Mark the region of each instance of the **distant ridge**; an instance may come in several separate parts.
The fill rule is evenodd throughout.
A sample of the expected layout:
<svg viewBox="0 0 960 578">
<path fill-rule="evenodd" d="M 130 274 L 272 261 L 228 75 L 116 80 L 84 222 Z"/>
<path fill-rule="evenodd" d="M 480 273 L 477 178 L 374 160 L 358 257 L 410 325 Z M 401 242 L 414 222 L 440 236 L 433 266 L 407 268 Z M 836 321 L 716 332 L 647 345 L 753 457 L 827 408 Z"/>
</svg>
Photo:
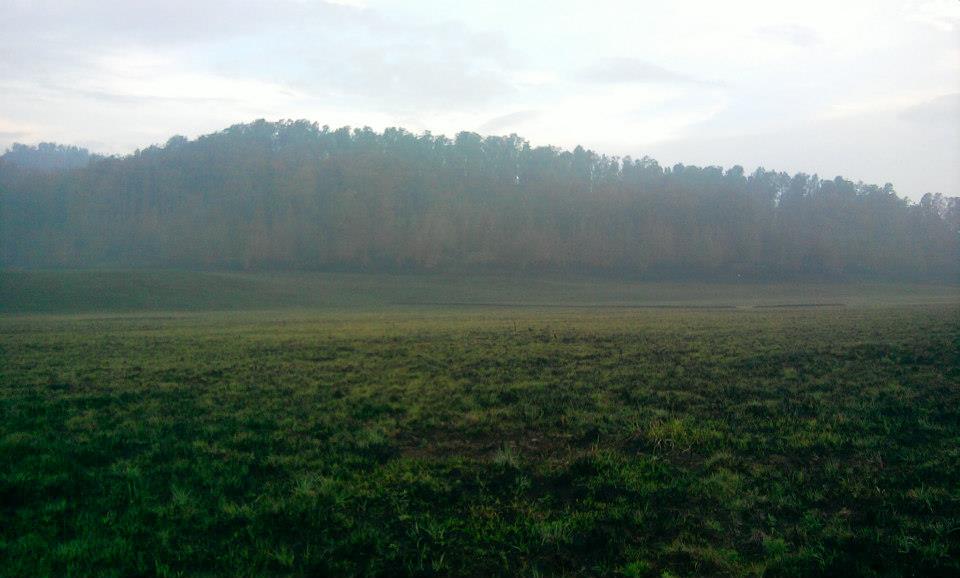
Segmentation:
<svg viewBox="0 0 960 578">
<path fill-rule="evenodd" d="M 234 270 L 437 270 L 496 271 L 519 270 L 622 272 L 671 278 L 743 275 L 749 278 L 884 278 L 957 280 L 960 276 L 960 199 L 927 194 L 918 204 L 898 196 L 890 184 L 881 186 L 759 169 L 748 176 L 741 167 L 660 166 L 655 160 L 609 157 L 578 147 L 570 152 L 553 147 L 532 147 L 521 136 L 485 137 L 464 131 L 452 139 L 393 128 L 380 133 L 370 129 L 330 128 L 303 120 L 271 122 L 260 120 L 191 140 L 179 137 L 124 157 L 95 157 L 83 150 L 44 145 L 35 149 L 19 148 L 0 157 L 0 265 L 22 267 L 155 267 Z M 65 171 L 15 159 L 38 158 L 42 149 L 64 158 Z"/>
</svg>

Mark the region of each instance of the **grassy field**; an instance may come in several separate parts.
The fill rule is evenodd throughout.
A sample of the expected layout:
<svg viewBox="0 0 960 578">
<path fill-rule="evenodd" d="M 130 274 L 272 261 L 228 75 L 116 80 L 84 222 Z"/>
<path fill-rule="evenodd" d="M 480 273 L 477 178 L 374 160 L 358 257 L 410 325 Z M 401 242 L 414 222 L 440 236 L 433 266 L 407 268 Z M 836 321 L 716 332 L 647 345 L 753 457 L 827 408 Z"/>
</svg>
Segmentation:
<svg viewBox="0 0 960 578">
<path fill-rule="evenodd" d="M 337 273 L 243 273 L 164 271 L 0 271 L 0 314 L 107 312 L 178 311 L 241 311 L 291 309 L 364 311 L 416 307 L 516 306 L 525 307 L 762 307 L 790 305 L 815 306 L 874 306 L 960 303 L 960 286 L 875 283 L 721 283 L 701 284 L 558 275 L 380 275 Z"/>
<path fill-rule="evenodd" d="M 861 285 L 693 285 L 559 278 L 478 278 L 341 275 L 268 276 L 163 272 L 0 273 L 0 576 L 403 576 L 954 576 L 960 574 L 960 301 L 956 287 Z"/>
</svg>

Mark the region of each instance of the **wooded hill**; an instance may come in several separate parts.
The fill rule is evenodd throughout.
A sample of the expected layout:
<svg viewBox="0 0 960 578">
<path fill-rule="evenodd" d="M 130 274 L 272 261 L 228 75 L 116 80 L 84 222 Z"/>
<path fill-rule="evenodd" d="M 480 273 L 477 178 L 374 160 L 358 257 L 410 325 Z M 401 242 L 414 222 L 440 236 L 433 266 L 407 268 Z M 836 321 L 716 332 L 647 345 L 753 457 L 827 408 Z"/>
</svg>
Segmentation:
<svg viewBox="0 0 960 578">
<path fill-rule="evenodd" d="M 58 159 L 56 145 L 42 151 L 20 146 L 0 157 L 0 265 L 11 267 L 180 267 L 209 269 L 504 270 L 522 269 L 604 271 L 658 276 L 871 277 L 956 280 L 960 277 L 960 199 L 927 194 L 918 204 L 898 196 L 891 185 L 880 186 L 759 169 L 747 175 L 741 167 L 660 166 L 655 160 L 609 157 L 578 148 L 532 147 L 521 137 L 485 137 L 464 131 L 453 139 L 397 129 L 331 129 L 305 121 L 259 121 L 189 140 L 182 136 L 124 157 L 99 157 L 71 147 L 59 147 L 70 159 Z"/>
</svg>

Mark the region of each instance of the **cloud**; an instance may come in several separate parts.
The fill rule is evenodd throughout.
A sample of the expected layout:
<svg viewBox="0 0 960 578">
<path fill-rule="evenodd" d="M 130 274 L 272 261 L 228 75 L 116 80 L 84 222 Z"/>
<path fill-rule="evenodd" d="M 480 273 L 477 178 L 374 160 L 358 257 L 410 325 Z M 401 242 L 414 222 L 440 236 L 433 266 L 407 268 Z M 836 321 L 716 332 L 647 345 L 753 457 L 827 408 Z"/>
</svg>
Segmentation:
<svg viewBox="0 0 960 578">
<path fill-rule="evenodd" d="M 103 0 L 95 2 L 66 2 L 59 0 L 8 1 L 0 29 L 7 42 L 34 40 L 38 49 L 48 44 L 60 46 L 72 44 L 85 47 L 122 44 L 157 45 L 198 41 L 205 42 L 229 36 L 258 33 L 270 28 L 321 22 L 337 25 L 372 18 L 373 14 L 357 7 L 319 1 L 273 0 L 269 2 L 254 0 L 140 0 L 133 2 L 122 0 Z"/>
<path fill-rule="evenodd" d="M 37 127 L 10 120 L 0 116 L 0 155 L 9 145 L 19 141 L 25 141 L 34 139 L 37 131 Z"/>
<path fill-rule="evenodd" d="M 960 126 L 960 92 L 941 96 L 925 102 L 908 107 L 899 114 L 899 118 L 909 122 L 940 127 L 950 127 L 957 131 Z"/>
<path fill-rule="evenodd" d="M 906 3 L 904 7 L 908 20 L 925 24 L 945 32 L 951 32 L 960 28 L 960 3 L 956 0 L 913 0 Z"/>
<path fill-rule="evenodd" d="M 282 104 L 303 96 L 300 93 L 280 84 L 194 71 L 184 70 L 175 59 L 162 59 L 135 51 L 92 58 L 82 66 L 65 69 L 55 76 L 0 83 L 0 87 L 11 98 L 44 100 L 50 102 L 81 100 L 118 106 L 163 106 L 171 103 L 233 105 L 248 103 L 267 103 Z"/>
<path fill-rule="evenodd" d="M 879 184 L 892 181 L 899 193 L 917 199 L 925 192 L 940 192 L 951 196 L 960 193 L 960 165 L 955 160 L 960 157 L 960 135 L 939 130 L 920 130 L 887 111 L 875 111 L 853 116 L 804 122 L 770 132 L 745 133 L 726 137 L 690 137 L 652 145 L 647 152 L 665 164 L 676 162 L 703 164 L 741 165 L 750 170 L 757 166 L 792 172 L 816 173 L 829 179 L 839 174 L 851 180 Z"/>
<path fill-rule="evenodd" d="M 213 0 L 196 3 L 185 0 L 126 2 L 66 3 L 40 0 L 16 3 L 0 22 L 0 56 L 0 78 L 34 86 L 38 92 L 100 99 L 118 103 L 221 100 L 233 102 L 286 103 L 289 97 L 316 97 L 331 105 L 361 107 L 399 114 L 425 113 L 462 107 L 480 107 L 516 92 L 510 69 L 518 60 L 499 33 L 476 31 L 458 22 L 411 23 L 390 19 L 355 2 Z"/>
<path fill-rule="evenodd" d="M 0 137 L 5 138 L 14 138 L 31 134 L 37 130 L 35 126 L 22 123 L 22 122 L 13 121 L 3 117 L 0 117 Z"/>
<path fill-rule="evenodd" d="M 24 137 L 28 135 L 29 133 L 22 131 L 0 131 L 0 140 L 7 141 L 19 139 Z"/>
<path fill-rule="evenodd" d="M 486 133 L 501 131 L 507 129 L 513 129 L 539 116 L 540 112 L 536 110 L 523 110 L 495 117 L 482 124 L 478 129 L 479 132 Z"/>
<path fill-rule="evenodd" d="M 487 105 L 516 94 L 517 86 L 510 74 L 519 58 L 508 49 L 506 41 L 499 34 L 475 31 L 460 23 L 450 21 L 431 25 L 417 26 L 392 25 L 379 27 L 374 34 L 351 34 L 315 56 L 312 61 L 315 68 L 306 72 L 309 78 L 301 86 L 354 100 L 358 99 L 381 110 L 403 112 L 460 109 Z"/>
<path fill-rule="evenodd" d="M 802 48 L 807 48 L 821 43 L 822 39 L 818 31 L 811 27 L 795 24 L 779 24 L 775 25 L 769 25 L 760 27 L 755 30 L 756 35 L 766 39 L 783 42 Z"/>
<path fill-rule="evenodd" d="M 398 43 L 386 46 L 367 46 L 351 48 L 312 59 L 310 68 L 296 84 L 301 89 L 384 109 L 405 112 L 416 110 L 424 111 L 482 105 L 510 95 L 516 89 L 499 66 L 469 52 L 454 50 L 446 51 L 434 45 Z"/>
<path fill-rule="evenodd" d="M 251 44 L 259 45 L 265 35 L 284 36 L 291 28 L 318 27 L 317 31 L 379 25 L 378 16 L 365 10 L 317 1 L 278 0 L 270 3 L 251 0 L 206 0 L 202 2 L 179 0 L 64 2 L 49 0 L 9 1 L 0 20 L 0 78 L 6 84 L 33 85 L 41 92 L 74 93 L 112 100 L 141 100 L 149 96 L 160 99 L 170 98 L 159 82 L 148 88 L 148 76 L 164 68 L 168 76 L 174 72 L 193 77 L 192 93 L 176 96 L 180 98 L 208 99 L 221 97 L 203 93 L 215 83 L 216 72 L 217 50 L 234 40 L 257 37 Z M 136 76 L 141 89 L 151 88 L 150 94 L 136 94 L 138 87 L 120 86 Z M 270 73 L 272 69 L 245 71 L 240 80 Z M 248 92 L 226 91 L 235 100 L 245 97 Z M 214 81 L 202 80 L 206 76 L 213 77 Z"/>
<path fill-rule="evenodd" d="M 875 95 L 865 99 L 850 100 L 843 102 L 836 102 L 831 104 L 817 116 L 817 120 L 828 120 L 870 114 L 884 114 L 890 117 L 900 116 L 904 120 L 910 120 L 901 116 L 906 113 L 908 118 L 912 114 L 921 116 L 925 114 L 919 109 L 929 108 L 933 109 L 942 108 L 949 105 L 949 94 L 944 98 L 942 90 L 931 90 L 911 90 Z M 913 109 L 918 109 L 917 113 L 908 113 Z"/>
<path fill-rule="evenodd" d="M 644 83 L 713 85 L 717 83 L 703 80 L 693 76 L 681 73 L 638 59 L 621 57 L 604 59 L 580 71 L 578 78 L 585 81 L 597 83 Z"/>
</svg>

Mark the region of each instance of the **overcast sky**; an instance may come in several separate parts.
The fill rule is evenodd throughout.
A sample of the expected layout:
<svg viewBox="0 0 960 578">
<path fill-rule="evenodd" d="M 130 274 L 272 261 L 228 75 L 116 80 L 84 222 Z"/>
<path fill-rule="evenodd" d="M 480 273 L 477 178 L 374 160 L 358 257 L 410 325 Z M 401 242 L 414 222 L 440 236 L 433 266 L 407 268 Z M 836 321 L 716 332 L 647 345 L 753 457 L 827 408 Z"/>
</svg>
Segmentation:
<svg viewBox="0 0 960 578">
<path fill-rule="evenodd" d="M 452 135 L 461 130 L 525 136 L 535 145 L 584 146 L 613 155 L 652 156 L 665 164 L 720 164 L 806 172 L 878 183 L 893 182 L 900 193 L 916 198 L 929 190 L 960 196 L 960 0 L 685 0 L 628 2 L 491 0 L 480 2 L 392 0 L 272 0 L 268 2 L 220 0 L 0 0 L 0 151 L 14 142 L 54 141 L 85 146 L 96 152 L 125 153 L 181 134 L 192 137 L 253 119 L 307 118 L 322 124 L 402 128 Z"/>
</svg>

